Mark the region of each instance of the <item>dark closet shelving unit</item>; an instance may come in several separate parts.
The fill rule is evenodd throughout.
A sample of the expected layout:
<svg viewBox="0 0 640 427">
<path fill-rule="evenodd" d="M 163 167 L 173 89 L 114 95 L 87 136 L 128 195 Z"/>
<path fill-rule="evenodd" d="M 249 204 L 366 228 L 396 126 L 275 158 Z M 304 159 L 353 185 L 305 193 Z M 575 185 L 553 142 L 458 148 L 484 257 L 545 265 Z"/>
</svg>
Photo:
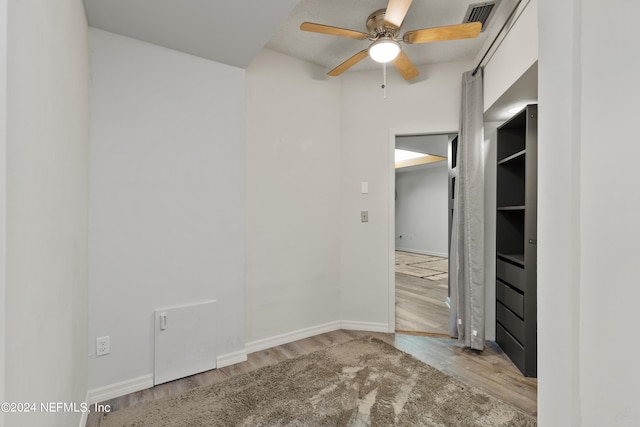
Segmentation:
<svg viewBox="0 0 640 427">
<path fill-rule="evenodd" d="M 532 105 L 526 107 L 498 128 L 497 135 L 496 254 L 496 342 L 526 377 L 537 377 L 537 249 L 537 105 Z"/>
</svg>

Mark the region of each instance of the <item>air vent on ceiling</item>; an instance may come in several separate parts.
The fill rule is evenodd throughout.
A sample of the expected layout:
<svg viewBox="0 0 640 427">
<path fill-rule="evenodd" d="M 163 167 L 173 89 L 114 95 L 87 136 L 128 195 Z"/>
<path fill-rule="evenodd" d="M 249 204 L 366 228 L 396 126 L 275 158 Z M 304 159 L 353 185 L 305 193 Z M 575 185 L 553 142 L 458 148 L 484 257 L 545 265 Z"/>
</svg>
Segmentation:
<svg viewBox="0 0 640 427">
<path fill-rule="evenodd" d="M 493 15 L 498 6 L 499 0 L 492 1 L 472 4 L 470 4 L 468 9 L 465 15 L 464 19 L 462 23 L 480 22 L 482 25 L 482 31 L 486 31 L 485 30 L 490 19 Z"/>
</svg>

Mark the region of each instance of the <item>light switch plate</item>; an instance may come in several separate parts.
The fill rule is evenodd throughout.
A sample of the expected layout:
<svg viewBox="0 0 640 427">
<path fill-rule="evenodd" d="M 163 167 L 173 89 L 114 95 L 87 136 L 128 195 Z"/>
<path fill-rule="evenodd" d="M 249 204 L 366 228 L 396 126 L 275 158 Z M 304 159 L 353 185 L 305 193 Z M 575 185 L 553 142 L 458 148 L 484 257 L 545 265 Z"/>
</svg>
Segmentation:
<svg viewBox="0 0 640 427">
<path fill-rule="evenodd" d="M 361 222 L 368 222 L 368 211 L 361 211 Z"/>
<path fill-rule="evenodd" d="M 369 192 L 368 186 L 368 182 L 361 182 L 361 194 L 368 194 Z"/>
</svg>

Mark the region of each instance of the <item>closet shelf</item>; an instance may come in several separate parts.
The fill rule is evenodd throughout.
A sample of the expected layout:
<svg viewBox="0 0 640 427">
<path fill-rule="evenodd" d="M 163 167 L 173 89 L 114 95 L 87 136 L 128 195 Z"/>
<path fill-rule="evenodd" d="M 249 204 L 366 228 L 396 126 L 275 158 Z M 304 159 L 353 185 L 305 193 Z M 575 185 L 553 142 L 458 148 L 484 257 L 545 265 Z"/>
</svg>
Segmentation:
<svg viewBox="0 0 640 427">
<path fill-rule="evenodd" d="M 518 211 L 525 210 L 525 205 L 513 205 L 511 206 L 498 206 L 497 209 L 499 211 Z"/>
<path fill-rule="evenodd" d="M 526 242 L 532 242 L 536 239 L 537 207 L 537 106 L 532 103 L 497 129 L 496 144 L 496 307 L 496 342 L 526 377 L 533 377 L 537 376 L 537 291 L 536 274 L 537 246 Z"/>
<path fill-rule="evenodd" d="M 519 265 L 523 267 L 525 267 L 524 254 L 511 254 L 497 253 L 497 256 L 502 259 L 508 261 L 510 261 Z"/>
<path fill-rule="evenodd" d="M 500 160 L 497 164 L 500 165 L 510 162 L 521 161 L 523 160 L 526 153 L 526 149 L 524 149 L 509 156 L 505 158 Z"/>
</svg>

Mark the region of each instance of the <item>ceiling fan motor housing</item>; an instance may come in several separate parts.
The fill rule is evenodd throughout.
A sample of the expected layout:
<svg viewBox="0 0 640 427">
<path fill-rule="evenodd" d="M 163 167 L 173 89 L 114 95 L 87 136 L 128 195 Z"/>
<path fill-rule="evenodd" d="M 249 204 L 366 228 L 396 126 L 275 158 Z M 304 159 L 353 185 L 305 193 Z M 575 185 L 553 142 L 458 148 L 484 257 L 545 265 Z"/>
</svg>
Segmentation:
<svg viewBox="0 0 640 427">
<path fill-rule="evenodd" d="M 400 28 L 394 25 L 389 23 L 385 24 L 384 20 L 386 11 L 386 9 L 379 9 L 369 15 L 366 22 L 366 26 L 368 31 L 372 38 L 376 39 L 383 36 L 393 38 L 397 38 L 399 33 Z"/>
</svg>

